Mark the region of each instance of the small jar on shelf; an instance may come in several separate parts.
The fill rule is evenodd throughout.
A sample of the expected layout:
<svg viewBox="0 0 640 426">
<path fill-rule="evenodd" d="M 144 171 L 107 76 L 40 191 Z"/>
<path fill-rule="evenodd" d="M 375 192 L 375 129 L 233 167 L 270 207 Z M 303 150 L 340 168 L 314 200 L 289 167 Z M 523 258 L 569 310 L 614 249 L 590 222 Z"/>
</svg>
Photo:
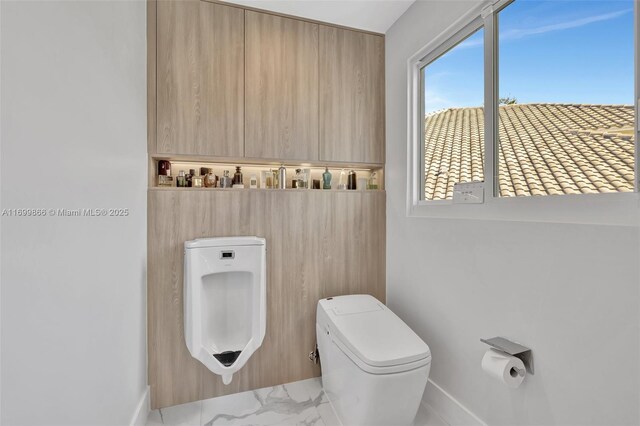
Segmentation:
<svg viewBox="0 0 640 426">
<path fill-rule="evenodd" d="M 214 173 L 213 175 L 213 170 L 212 168 L 208 168 L 206 173 L 204 177 L 204 186 L 208 188 L 215 188 L 217 185 L 217 177 Z"/>
</svg>

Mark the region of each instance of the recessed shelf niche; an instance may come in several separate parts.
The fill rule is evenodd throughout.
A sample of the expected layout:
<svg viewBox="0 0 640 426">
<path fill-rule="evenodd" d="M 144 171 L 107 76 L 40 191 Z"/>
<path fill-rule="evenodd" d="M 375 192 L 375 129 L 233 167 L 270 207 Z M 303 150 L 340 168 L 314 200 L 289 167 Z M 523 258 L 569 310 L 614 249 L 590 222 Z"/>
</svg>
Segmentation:
<svg viewBox="0 0 640 426">
<path fill-rule="evenodd" d="M 216 162 L 188 161 L 180 160 L 171 162 L 171 176 L 173 176 L 173 183 L 171 187 L 158 185 L 158 161 L 162 159 L 156 158 L 150 163 L 150 188 L 159 189 L 198 190 L 226 190 L 239 188 L 178 188 L 176 184 L 176 178 L 181 170 L 188 174 L 190 169 L 195 169 L 197 174 L 201 174 L 206 169 L 210 169 L 219 178 L 224 175 L 225 170 L 229 172 L 229 176 L 233 177 L 237 166 L 241 167 L 245 188 L 239 189 L 250 189 L 250 181 L 253 175 L 257 180 L 257 189 L 274 190 L 273 185 L 269 186 L 266 177 L 269 172 L 277 171 L 281 164 L 267 164 Z M 347 184 L 348 174 L 351 170 L 355 171 L 357 182 L 357 191 L 384 190 L 384 184 L 383 167 L 369 167 L 361 165 L 356 166 L 344 165 L 337 166 L 334 164 L 326 166 L 332 175 L 331 190 L 337 191 L 340 183 Z M 325 171 L 325 167 L 306 163 L 293 164 L 287 163 L 282 165 L 287 169 L 286 189 L 297 190 L 305 190 L 298 188 L 294 188 L 293 183 L 297 169 L 308 170 L 310 175 L 308 180 L 309 184 L 308 190 L 313 190 L 313 180 L 318 181 L 322 189 L 322 176 Z M 378 188 L 369 188 L 369 181 L 374 172 Z"/>
</svg>

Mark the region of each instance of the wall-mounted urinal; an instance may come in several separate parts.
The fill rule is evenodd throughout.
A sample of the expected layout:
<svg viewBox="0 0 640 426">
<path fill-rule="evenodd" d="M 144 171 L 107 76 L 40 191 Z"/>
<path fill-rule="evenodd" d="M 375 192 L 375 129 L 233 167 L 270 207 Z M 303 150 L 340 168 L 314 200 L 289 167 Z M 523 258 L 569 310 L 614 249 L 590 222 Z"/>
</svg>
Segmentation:
<svg viewBox="0 0 640 426">
<path fill-rule="evenodd" d="M 265 239 L 256 237 L 228 237 L 199 239 L 185 242 L 184 273 L 184 298 L 185 340 L 191 355 L 200 361 L 213 373 L 221 375 L 225 384 L 229 384 L 234 373 L 244 366 L 251 355 L 260 347 L 266 332 L 266 252 Z"/>
</svg>

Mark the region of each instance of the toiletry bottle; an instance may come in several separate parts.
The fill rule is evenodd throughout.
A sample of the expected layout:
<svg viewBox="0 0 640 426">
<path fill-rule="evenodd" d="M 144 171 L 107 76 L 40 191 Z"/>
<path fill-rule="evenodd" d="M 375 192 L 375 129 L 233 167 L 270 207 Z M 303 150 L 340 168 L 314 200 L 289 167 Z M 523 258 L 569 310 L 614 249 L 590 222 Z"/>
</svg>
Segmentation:
<svg viewBox="0 0 640 426">
<path fill-rule="evenodd" d="M 186 178 L 184 170 L 181 170 L 177 178 L 177 187 L 181 187 L 182 188 L 187 186 Z"/>
<path fill-rule="evenodd" d="M 286 189 L 286 168 L 282 165 L 278 170 L 278 188 L 281 189 Z"/>
<path fill-rule="evenodd" d="M 217 175 L 213 174 L 213 170 L 212 168 L 208 168 L 206 173 L 204 177 L 204 186 L 208 188 L 212 188 L 216 187 L 217 179 Z"/>
<path fill-rule="evenodd" d="M 328 167 L 325 167 L 325 171 L 322 176 L 323 180 L 323 189 L 327 190 L 332 188 L 331 187 L 332 174 L 329 172 Z"/>
<path fill-rule="evenodd" d="M 350 190 L 356 190 L 357 186 L 356 183 L 357 177 L 356 179 L 356 174 L 354 170 L 351 170 L 349 173 L 348 178 L 347 189 Z"/>
<path fill-rule="evenodd" d="M 340 173 L 339 184 L 338 182 L 337 189 L 340 190 L 344 190 L 346 189 L 346 185 L 344 182 L 345 171 L 343 168 Z"/>
<path fill-rule="evenodd" d="M 376 190 L 378 189 L 378 185 L 376 172 L 372 172 L 368 182 L 368 189 L 371 190 Z"/>
<path fill-rule="evenodd" d="M 187 187 L 192 187 L 192 179 L 195 174 L 195 169 L 190 169 L 188 174 L 186 175 Z"/>
<path fill-rule="evenodd" d="M 293 181 L 296 185 L 291 187 L 303 189 L 304 187 L 304 181 L 302 169 L 296 169 L 296 173 L 295 178 Z"/>
<path fill-rule="evenodd" d="M 256 174 L 252 174 L 250 178 L 250 188 L 254 189 L 258 188 L 258 180 Z"/>
<path fill-rule="evenodd" d="M 238 185 L 243 184 L 243 177 L 240 166 L 236 166 L 236 170 L 233 179 L 233 183 L 234 185 Z"/>
<path fill-rule="evenodd" d="M 196 188 L 200 188 L 204 187 L 204 176 L 197 174 L 196 174 L 192 176 L 192 187 Z"/>
<path fill-rule="evenodd" d="M 158 163 L 158 175 L 171 176 L 171 164 L 169 161 L 165 160 L 159 160 Z"/>
<path fill-rule="evenodd" d="M 220 179 L 220 187 L 223 188 L 231 188 L 232 186 L 232 179 L 229 175 L 229 171 L 225 170 L 223 175 Z"/>
<path fill-rule="evenodd" d="M 157 182 L 158 186 L 169 187 L 173 186 L 173 178 L 171 175 L 171 163 L 166 160 L 159 160 L 157 169 L 158 173 L 157 175 L 158 177 Z"/>
</svg>

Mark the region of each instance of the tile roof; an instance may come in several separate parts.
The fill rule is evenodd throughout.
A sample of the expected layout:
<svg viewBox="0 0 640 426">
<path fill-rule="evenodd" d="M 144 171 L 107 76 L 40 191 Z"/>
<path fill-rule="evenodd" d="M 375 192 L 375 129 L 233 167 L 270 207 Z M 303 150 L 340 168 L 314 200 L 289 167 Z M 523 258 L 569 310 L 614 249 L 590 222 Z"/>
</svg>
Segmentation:
<svg viewBox="0 0 640 426">
<path fill-rule="evenodd" d="M 634 107 L 625 105 L 522 104 L 499 106 L 499 191 L 501 196 L 518 196 L 609 192 L 629 192 L 634 190 Z M 484 141 L 484 122 L 483 107 L 448 109 L 430 114 L 426 118 L 425 151 L 425 200 L 451 199 L 455 182 L 483 181 Z"/>
</svg>

